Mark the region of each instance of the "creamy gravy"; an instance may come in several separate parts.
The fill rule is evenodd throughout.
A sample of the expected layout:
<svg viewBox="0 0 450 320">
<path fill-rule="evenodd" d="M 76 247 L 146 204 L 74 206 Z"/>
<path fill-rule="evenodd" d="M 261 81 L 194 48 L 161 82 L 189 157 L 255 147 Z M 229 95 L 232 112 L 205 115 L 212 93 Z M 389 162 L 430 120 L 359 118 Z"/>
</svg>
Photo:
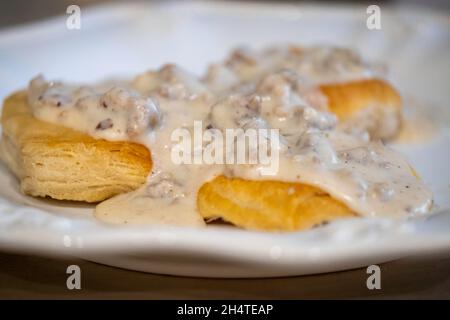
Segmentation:
<svg viewBox="0 0 450 320">
<path fill-rule="evenodd" d="M 224 62 L 210 65 L 204 78 L 208 82 L 211 89 L 216 92 L 226 92 L 238 84 L 247 83 L 251 88 L 261 76 L 280 71 L 289 71 L 299 77 L 303 87 L 327 83 L 337 83 L 371 77 L 375 74 L 376 68 L 363 61 L 357 53 L 349 49 L 323 46 L 303 47 L 291 46 L 287 47 L 277 47 L 256 51 L 246 48 L 235 49 Z"/>
<path fill-rule="evenodd" d="M 136 191 L 114 197 L 99 204 L 94 214 L 101 220 L 114 223 L 161 223 L 198 226 L 205 225 L 196 208 L 197 193 L 202 184 L 221 174 L 255 180 L 277 180 L 315 185 L 342 201 L 360 215 L 371 216 L 405 217 L 430 212 L 433 197 L 420 180 L 416 178 L 405 160 L 380 142 L 370 141 L 368 133 L 358 130 L 343 130 L 334 114 L 327 113 L 325 97 L 317 90 L 317 84 L 367 77 L 372 71 L 355 53 L 345 49 L 323 48 L 292 48 L 272 49 L 253 54 L 240 50 L 236 51 L 223 63 L 212 65 L 204 77 L 198 78 L 174 65 L 167 65 L 156 71 L 147 72 L 138 76 L 131 82 L 118 85 L 77 86 L 47 81 L 40 76 L 32 80 L 29 87 L 29 102 L 36 118 L 79 130 L 96 138 L 137 142 L 149 147 L 154 164 L 147 183 Z M 171 136 L 175 129 L 182 128 L 194 131 L 194 121 L 203 121 L 204 127 L 222 130 L 236 128 L 276 128 L 280 131 L 279 170 L 275 176 L 261 175 L 263 164 L 175 164 L 171 158 L 171 150 L 178 144 L 172 141 Z M 200 152 L 207 146 L 203 143 L 194 145 L 193 153 Z"/>
</svg>

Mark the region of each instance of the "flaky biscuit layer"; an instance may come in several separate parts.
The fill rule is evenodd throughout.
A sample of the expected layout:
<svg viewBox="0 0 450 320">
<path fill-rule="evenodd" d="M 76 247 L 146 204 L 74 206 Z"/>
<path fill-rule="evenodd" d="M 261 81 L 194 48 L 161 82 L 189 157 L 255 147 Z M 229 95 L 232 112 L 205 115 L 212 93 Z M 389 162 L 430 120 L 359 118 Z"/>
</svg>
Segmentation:
<svg viewBox="0 0 450 320">
<path fill-rule="evenodd" d="M 133 190 L 145 183 L 152 165 L 151 157 L 147 148 L 139 144 L 128 142 L 112 142 L 93 138 L 87 135 L 74 130 L 35 119 L 27 102 L 26 92 L 19 92 L 12 95 L 5 100 L 2 115 L 2 121 L 3 133 L 1 145 L 1 157 L 8 166 L 21 180 L 21 188 L 24 193 L 34 196 L 49 197 L 61 200 L 73 200 L 91 202 L 97 202 L 118 194 Z"/>
</svg>

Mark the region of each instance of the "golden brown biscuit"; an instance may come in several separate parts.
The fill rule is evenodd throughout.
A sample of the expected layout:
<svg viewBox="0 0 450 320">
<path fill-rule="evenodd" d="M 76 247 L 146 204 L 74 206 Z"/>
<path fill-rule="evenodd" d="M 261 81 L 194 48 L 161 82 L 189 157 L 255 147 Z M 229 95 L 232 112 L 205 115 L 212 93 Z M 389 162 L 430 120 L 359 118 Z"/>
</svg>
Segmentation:
<svg viewBox="0 0 450 320">
<path fill-rule="evenodd" d="M 34 196 L 49 197 L 61 200 L 71 200 L 91 202 L 101 201 L 114 195 L 130 191 L 137 188 L 145 182 L 152 165 L 150 153 L 147 148 L 141 145 L 129 142 L 113 142 L 95 139 L 81 132 L 35 119 L 27 102 L 26 92 L 18 92 L 5 99 L 2 115 L 3 132 L 0 156 L 10 169 L 20 178 L 22 192 Z"/>
<path fill-rule="evenodd" d="M 402 101 L 400 96 L 396 89 L 386 82 L 379 79 L 368 79 L 336 84 L 329 84 L 320 86 L 321 91 L 325 94 L 328 100 L 328 106 L 331 112 L 335 113 L 339 119 L 349 126 L 355 125 L 364 128 L 370 133 L 372 138 L 378 138 L 387 139 L 391 138 L 399 131 L 401 123 L 401 117 Z"/>
<path fill-rule="evenodd" d="M 307 229 L 336 219 L 357 216 L 349 208 L 326 193 L 315 187 L 298 183 L 290 183 L 275 181 L 250 181 L 237 178 L 228 178 L 224 176 L 219 176 L 214 180 L 203 185 L 199 191 L 197 201 L 199 211 L 204 219 L 220 218 L 240 227 L 247 229 L 270 231 L 290 231 Z"/>
</svg>

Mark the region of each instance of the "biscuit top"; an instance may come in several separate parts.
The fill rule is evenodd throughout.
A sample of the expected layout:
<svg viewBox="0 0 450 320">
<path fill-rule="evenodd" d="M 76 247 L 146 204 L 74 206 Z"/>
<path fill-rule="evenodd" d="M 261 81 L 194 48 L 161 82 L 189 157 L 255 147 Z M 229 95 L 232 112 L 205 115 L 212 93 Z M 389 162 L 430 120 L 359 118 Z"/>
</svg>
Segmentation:
<svg viewBox="0 0 450 320">
<path fill-rule="evenodd" d="M 405 217 L 430 212 L 433 197 L 402 157 L 379 141 L 370 141 L 367 132 L 341 127 L 336 116 L 327 111 L 326 98 L 317 87 L 320 83 L 349 81 L 369 77 L 372 71 L 354 52 L 344 49 L 316 47 L 308 49 L 293 47 L 267 50 L 253 55 L 239 49 L 222 63 L 212 65 L 201 79 L 174 65 L 167 65 L 158 70 L 146 72 L 127 83 L 78 86 L 46 81 L 41 75 L 31 81 L 28 92 L 30 105 L 36 118 L 76 129 L 99 139 L 140 142 L 150 149 L 154 165 L 146 185 L 131 193 L 123 194 L 103 202 L 96 209 L 96 216 L 106 221 L 128 223 L 136 222 L 143 223 L 166 222 L 175 219 L 186 221 L 186 225 L 204 225 L 196 209 L 196 195 L 201 185 L 220 175 L 256 180 L 274 180 L 303 183 L 317 186 L 344 203 L 358 214 L 366 216 Z M 226 148 L 237 141 L 251 142 Z M 244 159 L 240 158 L 239 151 L 243 151 Z"/>
</svg>

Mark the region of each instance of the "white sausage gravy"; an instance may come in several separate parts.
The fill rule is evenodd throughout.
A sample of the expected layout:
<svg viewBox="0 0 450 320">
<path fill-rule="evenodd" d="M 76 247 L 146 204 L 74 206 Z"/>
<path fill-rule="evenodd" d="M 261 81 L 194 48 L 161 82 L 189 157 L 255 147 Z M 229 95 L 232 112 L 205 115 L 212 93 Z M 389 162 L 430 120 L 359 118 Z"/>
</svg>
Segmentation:
<svg viewBox="0 0 450 320">
<path fill-rule="evenodd" d="M 373 73 L 370 66 L 361 60 L 358 55 L 347 49 L 323 47 L 314 47 L 309 49 L 279 48 L 256 52 L 237 49 L 224 62 L 211 65 L 204 77 L 197 77 L 174 65 L 165 65 L 160 70 L 146 72 L 125 83 L 83 86 L 47 81 L 40 75 L 31 81 L 28 89 L 29 103 L 36 118 L 82 131 L 95 138 L 116 141 L 132 141 L 145 145 L 151 152 L 153 167 L 145 185 L 133 192 L 116 196 L 97 205 L 95 212 L 96 217 L 106 222 L 205 226 L 196 206 L 197 191 L 202 185 L 220 175 L 255 180 L 276 180 L 302 183 L 317 186 L 345 204 L 361 216 L 404 217 L 428 213 L 432 205 L 432 194 L 414 174 L 410 166 L 401 156 L 379 141 L 371 141 L 366 131 L 342 129 L 335 115 L 327 112 L 326 98 L 317 88 L 317 84 L 342 82 L 370 77 Z M 203 129 L 214 129 L 223 132 L 227 129 L 279 129 L 277 150 L 279 165 L 276 174 L 268 177 L 262 174 L 263 164 L 177 164 L 172 161 L 171 152 L 179 143 L 171 137 L 175 129 L 184 128 L 193 133 L 195 121 L 202 121 Z M 200 149 L 207 148 L 207 143 L 201 142 Z"/>
</svg>

